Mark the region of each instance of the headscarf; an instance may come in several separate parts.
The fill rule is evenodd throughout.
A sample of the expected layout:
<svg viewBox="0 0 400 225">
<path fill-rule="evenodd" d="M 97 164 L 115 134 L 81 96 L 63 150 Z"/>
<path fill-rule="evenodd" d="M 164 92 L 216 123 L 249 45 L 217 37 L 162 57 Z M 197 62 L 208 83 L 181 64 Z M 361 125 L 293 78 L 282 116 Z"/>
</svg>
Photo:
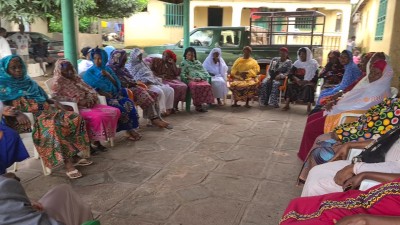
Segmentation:
<svg viewBox="0 0 400 225">
<path fill-rule="evenodd" d="M 158 85 L 162 84 L 155 76 L 152 71 L 148 66 L 148 65 L 138 58 L 138 56 L 142 54 L 140 49 L 136 48 L 131 52 L 127 65 L 126 63 L 126 67 L 132 77 L 135 81 L 140 81 L 146 84 L 147 83 Z"/>
<path fill-rule="evenodd" d="M 309 81 L 313 79 L 319 66 L 318 62 L 314 59 L 311 51 L 308 47 L 303 47 L 299 49 L 297 53 L 298 61 L 297 59 L 293 65 L 293 66 L 297 68 L 301 68 L 305 69 L 305 74 L 304 79 L 305 81 Z M 306 56 L 307 54 L 306 61 L 304 62 L 302 62 L 299 55 L 301 51 L 305 51 L 304 50 L 306 51 Z"/>
<path fill-rule="evenodd" d="M 391 66 L 387 63 L 384 70 L 381 78 L 371 83 L 365 83 L 362 85 L 357 85 L 350 91 L 345 94 L 332 109 L 330 112 L 327 112 L 328 115 L 335 115 L 346 111 L 357 110 L 366 110 L 375 105 L 381 102 L 385 97 L 391 97 L 391 91 L 390 87 L 393 76 L 393 70 Z"/>
<path fill-rule="evenodd" d="M 39 103 L 45 102 L 48 98 L 46 93 L 35 81 L 31 79 L 27 73 L 27 70 L 25 64 L 19 56 L 15 55 L 11 55 L 3 58 L 0 62 L 0 101 L 10 101 L 15 100 L 19 98 L 24 97 L 28 99 L 33 99 Z M 15 58 L 18 58 L 22 65 L 23 77 L 19 79 L 14 78 L 7 72 L 10 61 Z"/>
<path fill-rule="evenodd" d="M 125 65 L 123 61 L 124 58 L 127 54 L 125 50 L 114 50 L 111 55 L 111 57 L 107 65 L 111 68 L 119 79 L 120 79 L 122 86 L 126 87 L 128 83 L 133 83 L 135 82 L 131 76 L 129 72 L 125 67 Z"/>
<path fill-rule="evenodd" d="M 289 52 L 288 48 L 284 47 L 282 47 L 278 50 L 280 51 L 284 51 L 283 52 L 289 53 Z"/>
<path fill-rule="evenodd" d="M 13 224 L 24 225 L 37 224 L 58 225 L 63 224 L 51 218 L 44 212 L 38 211 L 33 208 L 30 201 L 23 188 L 20 182 L 13 178 L 7 178 L 3 176 L 0 176 L 0 224 Z"/>
<path fill-rule="evenodd" d="M 169 57 L 173 59 L 176 63 L 177 59 L 177 57 L 175 53 L 172 51 L 168 49 L 164 51 L 163 54 L 165 53 L 169 55 Z"/>
<path fill-rule="evenodd" d="M 222 57 L 222 53 L 220 48 L 214 48 L 209 54 L 203 63 L 203 67 L 210 73 L 212 73 L 216 75 L 219 75 L 225 78 L 227 76 L 225 76 L 228 70 L 228 68 L 223 58 Z M 217 64 L 214 63 L 213 56 L 215 52 L 218 52 L 219 54 L 219 63 Z"/>
<path fill-rule="evenodd" d="M 98 89 L 105 92 L 111 93 L 115 96 L 119 94 L 119 90 L 121 89 L 121 85 L 120 81 L 116 75 L 114 73 L 112 69 L 107 66 L 106 66 L 108 59 L 107 54 L 104 50 L 97 48 L 96 48 L 91 51 L 91 58 L 92 62 L 94 59 L 94 55 L 97 54 L 101 55 L 102 59 L 102 63 L 100 67 L 99 67 L 95 64 L 84 73 L 83 79 L 87 84 L 96 89 Z M 104 70 L 108 72 L 113 78 L 116 82 L 118 86 L 114 86 L 114 84 L 106 77 L 102 75 L 102 70 Z"/>
<path fill-rule="evenodd" d="M 375 61 L 372 67 L 375 68 L 379 69 L 382 73 L 383 72 L 387 64 L 385 60 L 380 59 L 376 61 Z"/>
<path fill-rule="evenodd" d="M 79 102 L 81 100 L 91 98 L 89 99 L 97 103 L 97 92 L 91 87 L 84 82 L 77 74 L 74 68 L 72 67 L 74 71 L 74 78 L 67 78 L 62 75 L 63 66 L 65 68 L 68 64 L 72 64 L 66 59 L 59 59 L 55 64 L 54 74 L 53 79 L 53 85 L 51 88 L 53 96 L 60 100 Z"/>
<path fill-rule="evenodd" d="M 105 47 L 104 48 L 104 49 L 107 54 L 109 60 L 111 58 L 111 54 L 115 49 L 115 47 L 109 45 Z"/>
<path fill-rule="evenodd" d="M 87 55 L 91 49 L 91 47 L 85 47 L 81 49 L 81 51 L 82 55 L 86 58 Z"/>
<path fill-rule="evenodd" d="M 197 55 L 196 51 L 193 47 L 189 47 L 185 49 L 184 54 L 184 59 L 186 59 L 186 56 L 188 52 L 193 52 L 194 56 L 194 59 L 197 60 Z"/>
<path fill-rule="evenodd" d="M 369 59 L 367 63 L 366 70 L 366 75 L 357 83 L 353 89 L 358 90 L 356 89 L 364 88 L 364 87 L 369 85 L 370 84 L 368 76 L 370 72 L 371 67 L 374 62 L 372 62 L 372 59 L 375 59 L 377 55 L 382 54 L 388 63 L 390 63 L 389 61 L 389 57 L 382 52 L 376 52 L 371 55 L 370 55 Z"/>
</svg>

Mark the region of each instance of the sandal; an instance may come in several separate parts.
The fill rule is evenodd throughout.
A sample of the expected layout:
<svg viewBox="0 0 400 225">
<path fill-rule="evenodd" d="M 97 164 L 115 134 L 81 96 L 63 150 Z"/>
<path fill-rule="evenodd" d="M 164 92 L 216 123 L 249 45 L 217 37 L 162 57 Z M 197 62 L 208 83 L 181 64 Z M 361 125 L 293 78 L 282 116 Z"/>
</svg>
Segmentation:
<svg viewBox="0 0 400 225">
<path fill-rule="evenodd" d="M 76 169 L 68 172 L 66 172 L 66 174 L 70 179 L 76 179 L 82 177 L 82 174 Z"/>
<path fill-rule="evenodd" d="M 236 104 L 232 104 L 234 105 L 231 105 L 231 107 L 241 107 L 241 105 Z"/>
<path fill-rule="evenodd" d="M 93 162 L 86 159 L 81 159 L 76 163 L 75 162 L 74 167 L 77 166 L 89 166 L 89 165 L 93 164 Z"/>
</svg>

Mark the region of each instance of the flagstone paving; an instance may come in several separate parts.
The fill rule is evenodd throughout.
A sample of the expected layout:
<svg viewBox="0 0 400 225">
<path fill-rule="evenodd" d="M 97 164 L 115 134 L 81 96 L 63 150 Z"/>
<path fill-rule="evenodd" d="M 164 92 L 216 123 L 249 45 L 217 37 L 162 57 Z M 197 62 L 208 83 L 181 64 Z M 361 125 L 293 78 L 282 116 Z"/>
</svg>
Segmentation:
<svg viewBox="0 0 400 225">
<path fill-rule="evenodd" d="M 140 225 L 268 225 L 277 224 L 289 201 L 300 194 L 301 188 L 296 186 L 296 180 L 301 164 L 295 155 L 299 146 L 306 117 L 304 105 L 294 105 L 290 112 L 283 112 L 279 109 L 259 108 L 256 102 L 251 109 L 240 108 L 234 109 L 228 106 L 210 108 L 208 113 L 180 112 L 167 118 L 175 127 L 171 130 L 162 130 L 150 127 L 140 127 L 143 139 L 137 142 L 128 142 L 120 132 L 114 145 L 109 151 L 92 156 L 95 165 L 80 169 L 85 177 L 72 181 L 67 179 L 62 169 L 55 169 L 51 176 L 42 176 L 40 161 L 32 158 L 19 164 L 18 176 L 20 176 L 28 194 L 33 199 L 41 197 L 49 188 L 62 183 L 71 184 L 87 203 L 91 205 L 94 216 L 100 220 L 103 225 L 125 224 Z M 32 144 L 30 140 L 23 140 L 32 152 Z M 141 118 L 141 125 L 146 123 Z"/>
</svg>

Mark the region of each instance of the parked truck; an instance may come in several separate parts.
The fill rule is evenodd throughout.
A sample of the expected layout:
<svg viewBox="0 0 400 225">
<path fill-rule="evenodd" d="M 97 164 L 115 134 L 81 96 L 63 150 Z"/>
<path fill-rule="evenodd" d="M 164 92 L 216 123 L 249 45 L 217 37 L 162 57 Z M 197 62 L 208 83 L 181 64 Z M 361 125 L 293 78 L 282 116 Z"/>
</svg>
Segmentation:
<svg viewBox="0 0 400 225">
<path fill-rule="evenodd" d="M 196 49 L 198 61 L 199 59 L 202 63 L 214 47 L 219 47 L 222 51 L 223 57 L 228 66 L 232 66 L 235 60 L 242 55 L 242 49 L 246 46 L 251 46 L 253 50 L 252 55 L 259 63 L 263 69 L 269 63 L 272 58 L 278 56 L 278 49 L 284 46 L 288 48 L 290 58 L 294 60 L 297 59 L 296 52 L 301 47 L 309 47 L 314 53 L 314 57 L 321 62 L 322 58 L 322 48 L 324 39 L 325 21 L 325 15 L 317 11 L 303 11 L 287 12 L 283 11 L 281 12 L 253 12 L 250 16 L 250 26 L 230 27 L 204 27 L 194 29 L 190 34 L 190 46 Z M 178 57 L 178 64 L 182 60 L 184 51 L 183 46 L 183 39 L 176 44 L 159 46 L 145 47 L 144 50 L 146 55 L 158 55 L 167 49 L 174 51 Z"/>
</svg>

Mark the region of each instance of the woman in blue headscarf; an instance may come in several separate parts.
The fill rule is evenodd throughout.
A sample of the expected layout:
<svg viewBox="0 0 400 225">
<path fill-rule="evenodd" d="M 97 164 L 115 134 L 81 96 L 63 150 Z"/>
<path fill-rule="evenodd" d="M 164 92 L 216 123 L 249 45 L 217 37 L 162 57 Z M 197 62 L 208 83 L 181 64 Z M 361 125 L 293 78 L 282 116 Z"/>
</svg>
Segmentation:
<svg viewBox="0 0 400 225">
<path fill-rule="evenodd" d="M 344 66 L 344 74 L 342 80 L 339 84 L 334 87 L 322 90 L 317 101 L 317 106 L 315 107 L 319 108 L 320 106 L 320 100 L 324 97 L 336 94 L 340 91 L 343 91 L 354 82 L 361 76 L 362 76 L 362 73 L 358 66 L 353 62 L 353 56 L 351 52 L 347 50 L 341 51 L 341 55 L 339 59 L 341 64 Z"/>
<path fill-rule="evenodd" d="M 121 94 L 127 90 L 121 88 L 121 83 L 119 79 L 115 74 L 111 68 L 106 65 L 108 61 L 107 53 L 103 50 L 98 48 L 96 48 L 91 51 L 91 60 L 95 63 L 92 67 L 87 70 L 82 79 L 89 85 L 94 88 L 101 95 L 105 96 L 107 100 L 107 105 L 120 109 L 121 113 L 118 123 L 117 131 L 125 130 L 127 132 L 129 140 L 136 141 L 140 139 L 141 135 L 134 130 L 139 127 L 138 116 L 134 102 L 130 99 Z"/>
<path fill-rule="evenodd" d="M 84 120 L 78 114 L 68 111 L 58 102 L 49 98 L 42 88 L 28 76 L 25 64 L 19 56 L 13 55 L 3 58 L 0 62 L 0 99 L 5 105 L 14 107 L 13 113 L 6 118 L 7 124 L 20 132 L 22 132 L 30 129 L 31 125 L 29 120 L 23 112 L 29 112 L 33 114 L 35 120 L 32 133 L 34 144 L 40 156 L 47 167 L 51 168 L 63 162 L 64 162 L 67 176 L 72 179 L 81 177 L 82 175 L 74 166 L 79 165 L 84 166 L 93 163 L 85 159 L 81 159 L 76 155 L 82 151 L 89 152 L 89 141 Z M 55 107 L 49 106 L 53 103 Z"/>
</svg>

